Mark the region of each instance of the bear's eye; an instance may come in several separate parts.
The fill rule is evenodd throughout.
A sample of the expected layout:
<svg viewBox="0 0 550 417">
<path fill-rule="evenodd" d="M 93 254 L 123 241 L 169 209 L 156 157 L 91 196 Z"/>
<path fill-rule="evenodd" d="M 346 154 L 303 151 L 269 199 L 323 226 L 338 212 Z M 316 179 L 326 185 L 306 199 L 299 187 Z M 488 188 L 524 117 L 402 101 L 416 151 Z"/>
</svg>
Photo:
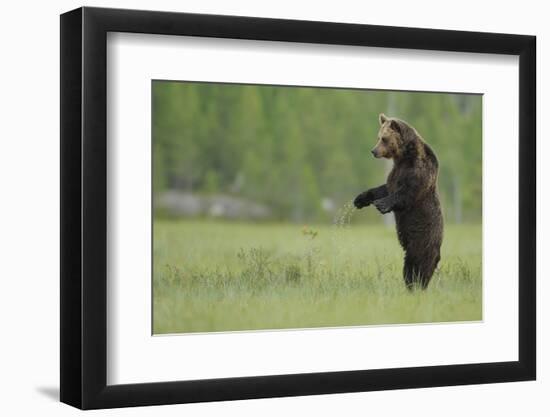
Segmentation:
<svg viewBox="0 0 550 417">
<path fill-rule="evenodd" d="M 388 140 L 387 137 L 383 137 L 382 140 L 383 143 L 386 144 L 387 144 Z"/>
</svg>

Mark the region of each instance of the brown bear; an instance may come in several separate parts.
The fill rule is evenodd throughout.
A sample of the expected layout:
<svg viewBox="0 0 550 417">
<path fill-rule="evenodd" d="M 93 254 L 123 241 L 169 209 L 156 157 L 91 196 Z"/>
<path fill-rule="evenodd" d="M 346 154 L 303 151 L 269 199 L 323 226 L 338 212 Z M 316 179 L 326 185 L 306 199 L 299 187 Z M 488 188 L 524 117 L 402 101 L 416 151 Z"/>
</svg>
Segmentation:
<svg viewBox="0 0 550 417">
<path fill-rule="evenodd" d="M 426 289 L 440 260 L 440 249 L 443 237 L 443 218 L 437 189 L 438 169 L 438 161 L 434 152 L 413 127 L 401 120 L 380 114 L 379 118 L 380 126 L 377 143 L 372 152 L 375 158 L 393 159 L 393 167 L 387 178 L 387 183 L 359 194 L 354 201 L 354 205 L 359 209 L 373 204 L 381 214 L 385 214 L 394 211 L 398 239 L 405 252 L 403 275 L 408 290 L 417 287 Z"/>
</svg>

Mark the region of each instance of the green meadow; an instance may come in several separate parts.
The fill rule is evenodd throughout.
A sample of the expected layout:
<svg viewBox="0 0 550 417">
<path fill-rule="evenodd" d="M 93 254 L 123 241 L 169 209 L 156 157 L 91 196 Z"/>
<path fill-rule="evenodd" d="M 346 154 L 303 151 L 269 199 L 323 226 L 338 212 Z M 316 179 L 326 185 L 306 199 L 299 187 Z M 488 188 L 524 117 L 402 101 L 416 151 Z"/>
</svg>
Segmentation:
<svg viewBox="0 0 550 417">
<path fill-rule="evenodd" d="M 260 223 L 205 220 L 181 220 L 157 219 L 154 223 L 153 312 L 153 334 L 329 327 L 482 320 L 482 242 L 480 224 L 446 226 L 441 263 L 427 290 L 407 291 L 402 278 L 402 250 L 398 244 L 394 228 L 382 225 L 352 224 L 343 221 L 335 225 L 310 226 L 286 223 Z"/>
</svg>

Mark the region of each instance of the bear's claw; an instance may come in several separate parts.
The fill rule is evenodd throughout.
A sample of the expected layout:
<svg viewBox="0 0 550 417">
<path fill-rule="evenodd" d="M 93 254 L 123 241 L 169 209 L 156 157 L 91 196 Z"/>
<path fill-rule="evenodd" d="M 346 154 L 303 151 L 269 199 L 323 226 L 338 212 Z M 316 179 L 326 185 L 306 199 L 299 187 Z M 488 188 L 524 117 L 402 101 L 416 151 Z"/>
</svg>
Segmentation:
<svg viewBox="0 0 550 417">
<path fill-rule="evenodd" d="M 369 195 L 368 192 L 363 192 L 356 197 L 353 202 L 354 206 L 358 209 L 360 209 L 364 207 L 366 207 L 371 204 L 372 201 L 369 200 L 371 200 Z"/>
</svg>

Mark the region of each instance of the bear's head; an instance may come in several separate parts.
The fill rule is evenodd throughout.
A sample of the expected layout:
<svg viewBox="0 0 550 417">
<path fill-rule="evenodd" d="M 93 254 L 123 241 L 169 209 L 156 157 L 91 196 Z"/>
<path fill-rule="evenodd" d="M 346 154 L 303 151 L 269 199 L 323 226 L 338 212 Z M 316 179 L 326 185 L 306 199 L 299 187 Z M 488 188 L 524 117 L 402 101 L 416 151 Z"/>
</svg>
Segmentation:
<svg viewBox="0 0 550 417">
<path fill-rule="evenodd" d="M 402 153 L 404 141 L 400 124 L 396 119 L 390 118 L 383 114 L 379 114 L 379 119 L 380 127 L 378 135 L 378 140 L 376 145 L 371 151 L 374 157 L 378 158 L 399 159 Z"/>
</svg>

